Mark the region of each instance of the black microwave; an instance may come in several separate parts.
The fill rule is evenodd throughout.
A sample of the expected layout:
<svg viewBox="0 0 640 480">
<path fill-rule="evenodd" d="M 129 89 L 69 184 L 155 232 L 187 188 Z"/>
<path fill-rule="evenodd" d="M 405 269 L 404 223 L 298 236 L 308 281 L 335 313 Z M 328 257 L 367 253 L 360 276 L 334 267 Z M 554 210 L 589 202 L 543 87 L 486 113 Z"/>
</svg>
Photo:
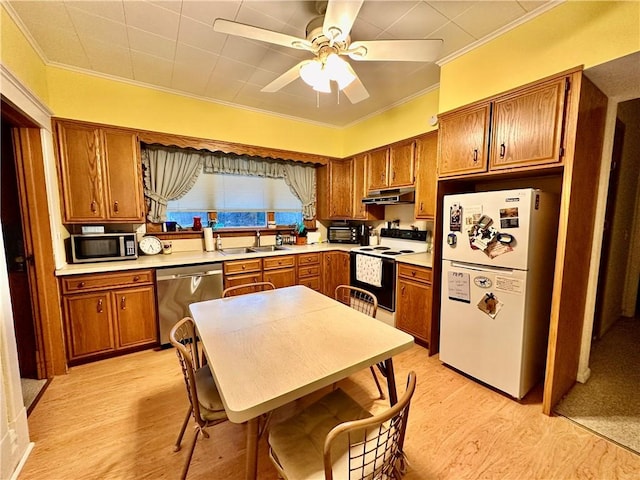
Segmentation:
<svg viewBox="0 0 640 480">
<path fill-rule="evenodd" d="M 341 226 L 332 226 L 334 225 L 328 227 L 328 241 L 331 243 L 343 243 L 358 244 L 360 241 L 360 237 L 359 232 L 357 227 L 339 225 Z"/>
<path fill-rule="evenodd" d="M 104 233 L 99 234 L 71 235 L 70 241 L 71 245 L 71 261 L 74 263 L 80 263 L 136 259 L 138 255 L 136 233 Z"/>
</svg>

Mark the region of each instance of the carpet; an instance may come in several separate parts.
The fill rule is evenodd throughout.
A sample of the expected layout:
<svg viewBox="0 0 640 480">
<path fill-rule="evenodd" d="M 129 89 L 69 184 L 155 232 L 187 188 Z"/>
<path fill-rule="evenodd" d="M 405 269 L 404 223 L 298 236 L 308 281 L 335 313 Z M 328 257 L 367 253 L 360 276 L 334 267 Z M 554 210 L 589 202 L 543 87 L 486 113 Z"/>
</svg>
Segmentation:
<svg viewBox="0 0 640 480">
<path fill-rule="evenodd" d="M 38 380 L 35 379 L 21 378 L 22 393 L 24 405 L 29 413 L 32 408 L 34 402 L 38 397 L 48 381 L 46 379 Z"/>
<path fill-rule="evenodd" d="M 590 359 L 591 376 L 585 384 L 576 384 L 557 406 L 555 412 L 591 430 L 596 433 L 640 454 L 640 318 L 622 318 L 599 340 L 595 341 L 592 347 Z"/>
</svg>

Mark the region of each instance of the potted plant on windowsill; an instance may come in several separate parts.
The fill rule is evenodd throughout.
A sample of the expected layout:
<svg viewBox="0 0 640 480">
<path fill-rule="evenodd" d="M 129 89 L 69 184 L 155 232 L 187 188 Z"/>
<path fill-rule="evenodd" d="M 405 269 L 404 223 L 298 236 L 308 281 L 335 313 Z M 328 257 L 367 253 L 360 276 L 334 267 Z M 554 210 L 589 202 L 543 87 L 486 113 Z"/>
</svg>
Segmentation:
<svg viewBox="0 0 640 480">
<path fill-rule="evenodd" d="M 307 229 L 304 224 L 305 223 L 300 223 L 295 225 L 294 233 L 295 237 L 296 245 L 306 245 L 307 243 Z"/>
</svg>

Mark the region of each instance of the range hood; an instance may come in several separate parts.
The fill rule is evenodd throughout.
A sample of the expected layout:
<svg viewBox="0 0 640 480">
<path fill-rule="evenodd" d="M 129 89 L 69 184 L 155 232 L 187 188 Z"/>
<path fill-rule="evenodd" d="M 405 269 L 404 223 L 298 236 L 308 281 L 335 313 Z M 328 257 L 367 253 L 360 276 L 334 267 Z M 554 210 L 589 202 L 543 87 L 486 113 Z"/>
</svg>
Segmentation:
<svg viewBox="0 0 640 480">
<path fill-rule="evenodd" d="M 369 191 L 368 196 L 362 199 L 362 203 L 369 205 L 383 205 L 400 204 L 415 203 L 415 189 L 410 187 L 405 188 Z"/>
</svg>

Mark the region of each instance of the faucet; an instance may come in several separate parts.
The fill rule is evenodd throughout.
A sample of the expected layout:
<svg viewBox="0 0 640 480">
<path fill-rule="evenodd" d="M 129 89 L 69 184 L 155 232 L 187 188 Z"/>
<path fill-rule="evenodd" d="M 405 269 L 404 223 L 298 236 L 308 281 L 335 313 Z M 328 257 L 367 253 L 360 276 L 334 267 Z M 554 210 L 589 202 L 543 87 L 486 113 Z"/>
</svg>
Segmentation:
<svg viewBox="0 0 640 480">
<path fill-rule="evenodd" d="M 254 246 L 258 247 L 262 246 L 259 244 L 261 243 L 260 240 L 261 235 L 259 230 L 257 230 L 256 233 L 256 239 L 255 241 L 256 245 Z"/>
</svg>

